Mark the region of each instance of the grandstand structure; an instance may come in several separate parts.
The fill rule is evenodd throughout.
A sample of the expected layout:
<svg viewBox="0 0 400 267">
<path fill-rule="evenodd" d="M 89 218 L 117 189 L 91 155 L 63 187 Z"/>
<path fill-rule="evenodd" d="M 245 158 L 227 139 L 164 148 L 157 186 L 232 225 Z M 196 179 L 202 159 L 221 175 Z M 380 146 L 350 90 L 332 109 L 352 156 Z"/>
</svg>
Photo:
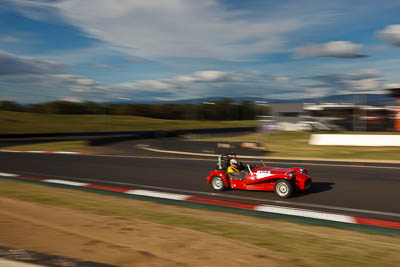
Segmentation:
<svg viewBox="0 0 400 267">
<path fill-rule="evenodd" d="M 400 106 L 397 106 L 395 111 L 394 124 L 394 128 L 396 131 L 400 131 Z M 400 103 L 400 83 L 396 88 L 386 89 L 389 91 L 389 95 L 393 97 L 397 98 L 397 102 Z"/>
</svg>

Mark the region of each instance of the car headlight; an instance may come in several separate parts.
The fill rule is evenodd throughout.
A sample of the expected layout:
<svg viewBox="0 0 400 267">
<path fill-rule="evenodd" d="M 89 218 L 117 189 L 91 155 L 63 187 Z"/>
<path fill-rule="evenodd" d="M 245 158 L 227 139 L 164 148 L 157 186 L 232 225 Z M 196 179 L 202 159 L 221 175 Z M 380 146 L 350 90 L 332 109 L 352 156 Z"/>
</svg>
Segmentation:
<svg viewBox="0 0 400 267">
<path fill-rule="evenodd" d="M 294 172 L 290 172 L 288 176 L 293 179 L 295 177 Z"/>
<path fill-rule="evenodd" d="M 301 173 L 308 174 L 308 170 L 307 170 L 304 168 L 300 168 L 299 171 Z"/>
</svg>

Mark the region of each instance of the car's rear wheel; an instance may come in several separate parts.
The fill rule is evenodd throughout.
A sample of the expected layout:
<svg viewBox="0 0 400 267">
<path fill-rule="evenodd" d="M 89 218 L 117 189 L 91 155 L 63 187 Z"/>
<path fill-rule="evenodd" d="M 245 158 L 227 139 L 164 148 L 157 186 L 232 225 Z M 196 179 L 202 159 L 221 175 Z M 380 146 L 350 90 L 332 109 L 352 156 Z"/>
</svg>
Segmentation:
<svg viewBox="0 0 400 267">
<path fill-rule="evenodd" d="M 213 176 L 213 178 L 211 180 L 211 185 L 213 189 L 219 191 L 223 191 L 225 189 L 224 182 L 222 178 L 218 176 Z"/>
<path fill-rule="evenodd" d="M 285 180 L 281 179 L 283 180 L 278 180 L 275 184 L 274 192 L 275 190 L 275 192 L 279 197 L 286 198 L 290 197 L 293 191 L 293 186 L 291 182 L 286 180 Z"/>
</svg>

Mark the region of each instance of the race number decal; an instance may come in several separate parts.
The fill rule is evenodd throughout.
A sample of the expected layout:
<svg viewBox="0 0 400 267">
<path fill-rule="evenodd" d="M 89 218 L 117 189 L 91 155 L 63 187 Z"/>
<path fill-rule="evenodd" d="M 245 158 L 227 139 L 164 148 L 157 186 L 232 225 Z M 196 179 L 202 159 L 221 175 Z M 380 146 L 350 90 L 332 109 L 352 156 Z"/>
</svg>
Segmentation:
<svg viewBox="0 0 400 267">
<path fill-rule="evenodd" d="M 257 171 L 256 174 L 256 178 L 259 179 L 260 179 L 271 176 L 272 174 L 271 175 L 270 171 Z"/>
</svg>

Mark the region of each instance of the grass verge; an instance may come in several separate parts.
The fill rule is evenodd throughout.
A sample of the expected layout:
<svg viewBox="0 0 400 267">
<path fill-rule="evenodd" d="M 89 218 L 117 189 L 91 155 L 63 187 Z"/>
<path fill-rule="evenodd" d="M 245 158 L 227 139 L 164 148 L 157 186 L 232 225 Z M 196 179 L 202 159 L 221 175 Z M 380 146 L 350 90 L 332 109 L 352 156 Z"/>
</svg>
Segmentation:
<svg viewBox="0 0 400 267">
<path fill-rule="evenodd" d="M 368 234 L 325 227 L 316 227 L 274 220 L 262 219 L 245 216 L 166 205 L 150 202 L 90 193 L 74 190 L 62 189 L 27 183 L 4 180 L 0 180 L 0 196 L 39 203 L 46 205 L 54 205 L 109 216 L 121 216 L 128 219 L 138 219 L 176 227 L 191 229 L 268 248 L 290 260 L 292 266 L 321 266 L 321 262 L 326 266 L 396 266 L 400 261 L 400 237 L 394 237 Z"/>
<path fill-rule="evenodd" d="M 77 152 L 81 152 L 85 153 L 91 152 L 91 150 L 89 146 L 87 141 L 61 141 L 59 142 L 52 142 L 35 144 L 21 145 L 19 145 L 6 147 L 2 148 L 8 150 L 31 151 L 60 151 Z"/>
<path fill-rule="evenodd" d="M 155 119 L 142 117 L 130 116 L 85 115 L 65 115 L 43 114 L 28 113 L 18 112 L 0 111 L 0 134 L 25 133 L 56 133 L 79 132 L 125 131 L 152 130 L 167 130 L 182 129 L 205 128 L 239 127 L 256 126 L 256 121 L 194 121 L 172 120 Z"/>
<path fill-rule="evenodd" d="M 250 142 L 260 142 L 263 147 L 268 151 L 268 156 L 275 157 L 308 158 L 354 159 L 385 160 L 400 160 L 400 147 L 369 147 L 347 146 L 319 146 L 309 145 L 308 143 L 311 133 L 305 132 L 275 132 L 273 133 L 257 133 L 234 137 L 224 138 L 217 138 L 197 139 L 201 141 Z"/>
</svg>

